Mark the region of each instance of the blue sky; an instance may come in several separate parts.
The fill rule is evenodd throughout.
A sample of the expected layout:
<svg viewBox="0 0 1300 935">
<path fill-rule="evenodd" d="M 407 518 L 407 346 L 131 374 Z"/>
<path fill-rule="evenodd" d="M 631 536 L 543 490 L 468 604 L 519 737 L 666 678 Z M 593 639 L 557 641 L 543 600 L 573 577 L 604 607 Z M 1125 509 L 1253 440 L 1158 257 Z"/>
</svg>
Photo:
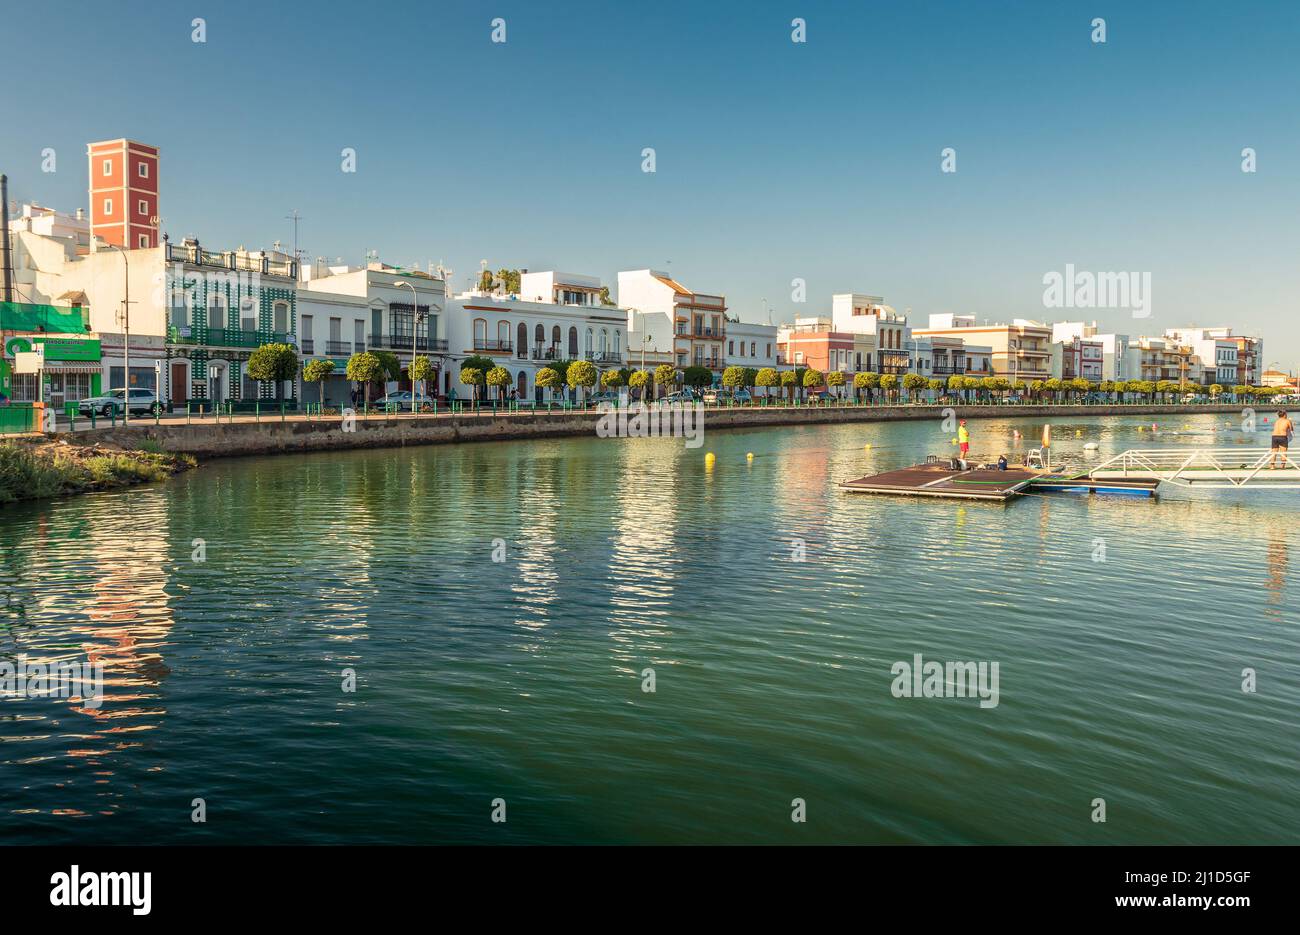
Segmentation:
<svg viewBox="0 0 1300 935">
<path fill-rule="evenodd" d="M 8 5 L 5 27 L 9 80 L 1 109 L 0 166 L 11 178 L 11 195 L 69 210 L 86 204 L 85 142 L 124 135 L 160 146 L 164 229 L 223 247 L 291 241 L 290 209 L 303 213 L 300 242 L 309 255 L 360 262 L 369 248 L 393 264 L 444 260 L 460 289 L 482 259 L 501 266 L 593 273 L 612 283 L 619 268 L 660 267 L 700 291 L 724 292 L 741 318 L 760 321 L 765 297 L 779 320 L 827 311 L 831 292 L 876 292 L 921 323 L 929 312 L 964 312 L 985 319 L 1068 317 L 1042 306 L 1042 276 L 1052 270 L 1150 271 L 1153 317 L 1135 322 L 1125 310 L 1072 313 L 1135 334 L 1183 324 L 1228 324 L 1266 338 L 1265 361 L 1300 362 L 1296 272 L 1300 241 L 1299 4 L 1286 2 L 776 2 L 716 3 L 515 2 L 258 4 L 196 1 Z M 790 280 L 807 280 L 808 303 L 792 304 Z M 339 171 L 343 147 L 357 149 L 357 173 Z M 206 18 L 207 43 L 192 43 L 190 20 Z M 506 19 L 507 43 L 490 42 L 492 18 Z M 1092 18 L 1106 18 L 1107 43 L 1090 41 Z M 794 17 L 807 20 L 807 43 L 789 41 Z M 939 171 L 944 147 L 957 150 L 957 173 Z M 1258 172 L 1241 172 L 1242 148 L 1257 150 Z M 39 171 L 46 146 L 58 152 L 58 172 Z M 656 173 L 641 172 L 642 148 L 656 149 Z"/>
</svg>

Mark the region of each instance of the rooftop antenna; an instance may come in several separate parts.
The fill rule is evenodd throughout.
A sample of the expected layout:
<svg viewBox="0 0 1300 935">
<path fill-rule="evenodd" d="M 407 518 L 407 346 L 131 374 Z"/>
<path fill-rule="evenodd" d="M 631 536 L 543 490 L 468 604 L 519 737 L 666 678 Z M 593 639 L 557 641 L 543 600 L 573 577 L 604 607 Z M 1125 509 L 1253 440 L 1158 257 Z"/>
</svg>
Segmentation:
<svg viewBox="0 0 1300 935">
<path fill-rule="evenodd" d="M 300 260 L 298 243 L 299 223 L 302 218 L 297 209 L 293 209 L 290 215 L 285 216 L 285 219 L 291 220 L 293 224 L 293 257 L 296 262 Z"/>
</svg>

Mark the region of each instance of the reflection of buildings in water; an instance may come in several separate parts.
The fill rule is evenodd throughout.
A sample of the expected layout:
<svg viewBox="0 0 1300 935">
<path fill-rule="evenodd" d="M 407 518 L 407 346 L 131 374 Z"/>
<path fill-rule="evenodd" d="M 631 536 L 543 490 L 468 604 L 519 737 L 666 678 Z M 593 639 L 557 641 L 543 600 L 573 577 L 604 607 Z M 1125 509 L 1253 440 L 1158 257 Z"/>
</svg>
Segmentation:
<svg viewBox="0 0 1300 935">
<path fill-rule="evenodd" d="M 1267 579 L 1266 586 L 1268 593 L 1267 602 L 1270 608 L 1278 608 L 1285 606 L 1285 596 L 1286 578 L 1289 561 L 1289 544 L 1286 532 L 1275 524 L 1268 529 L 1269 540 L 1267 550 Z M 1270 616 L 1279 617 L 1280 613 L 1275 609 L 1267 610 Z"/>
<path fill-rule="evenodd" d="M 621 441 L 618 451 L 618 480 L 611 497 L 605 501 L 611 514 L 613 539 L 606 577 L 610 584 L 611 616 L 609 626 L 616 671 L 633 671 L 632 661 L 641 660 L 661 647 L 657 637 L 666 621 L 675 591 L 681 558 L 675 547 L 680 504 L 675 494 L 681 491 L 681 439 L 639 439 Z M 687 450 L 687 458 L 702 457 L 697 450 Z"/>
</svg>

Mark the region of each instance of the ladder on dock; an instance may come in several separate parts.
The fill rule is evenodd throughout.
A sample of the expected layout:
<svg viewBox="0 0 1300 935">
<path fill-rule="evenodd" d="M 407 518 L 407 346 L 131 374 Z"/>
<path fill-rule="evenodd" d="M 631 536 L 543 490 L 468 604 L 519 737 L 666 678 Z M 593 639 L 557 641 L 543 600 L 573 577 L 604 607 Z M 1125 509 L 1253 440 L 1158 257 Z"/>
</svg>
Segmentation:
<svg viewBox="0 0 1300 935">
<path fill-rule="evenodd" d="M 1300 489 L 1300 460 L 1283 452 L 1277 457 L 1281 467 L 1270 469 L 1274 454 L 1270 449 L 1236 447 L 1189 449 L 1172 448 L 1160 449 L 1132 449 L 1121 453 L 1089 469 L 1086 476 L 1095 480 L 1147 478 L 1186 487 L 1217 489 Z"/>
</svg>

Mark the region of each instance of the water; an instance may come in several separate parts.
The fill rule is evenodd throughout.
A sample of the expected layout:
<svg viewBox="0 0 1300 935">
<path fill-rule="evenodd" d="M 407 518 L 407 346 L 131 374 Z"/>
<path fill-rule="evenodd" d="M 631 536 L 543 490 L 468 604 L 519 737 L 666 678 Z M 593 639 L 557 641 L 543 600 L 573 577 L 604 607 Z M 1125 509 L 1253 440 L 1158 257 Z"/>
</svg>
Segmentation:
<svg viewBox="0 0 1300 935">
<path fill-rule="evenodd" d="M 1300 823 L 1300 648 L 1292 556 L 1300 507 L 1295 493 L 1169 491 L 1160 501 L 1059 495 L 996 505 L 841 494 L 835 482 L 952 449 L 935 422 L 707 433 L 699 451 L 671 441 L 572 439 L 217 461 L 159 486 L 5 508 L 0 553 L 7 596 L 0 651 L 38 661 L 95 655 L 106 663 L 106 699 L 97 711 L 66 700 L 9 698 L 0 705 L 0 839 L 10 843 L 651 842 L 1033 842 L 1074 843 L 1291 842 Z M 1223 415 L 1177 418 L 1156 440 L 1136 429 L 1153 418 L 1056 420 L 1057 452 L 1079 458 L 1085 440 L 1111 452 L 1131 447 L 1245 443 Z M 917 653 L 939 661 L 998 661 L 1001 703 L 892 697 L 890 666 Z M 976 453 L 1017 452 L 1012 426 L 1036 439 L 1039 421 L 972 422 Z M 1242 669 L 1257 669 L 1259 692 L 1242 693 Z M 792 799 L 806 801 L 807 823 L 790 821 Z M 1107 822 L 1090 821 L 1094 798 L 1106 799 Z M 343 669 L 356 670 L 357 692 L 342 692 Z M 195 798 L 206 801 L 207 822 L 190 821 Z M 506 800 L 506 823 L 490 821 L 496 798 Z M 806 562 L 791 560 L 794 537 L 806 541 Z M 641 691 L 644 669 L 654 669 L 656 692 Z M 504 540 L 505 562 L 493 563 L 494 540 Z M 191 560 L 202 538 L 207 561 Z"/>
</svg>

